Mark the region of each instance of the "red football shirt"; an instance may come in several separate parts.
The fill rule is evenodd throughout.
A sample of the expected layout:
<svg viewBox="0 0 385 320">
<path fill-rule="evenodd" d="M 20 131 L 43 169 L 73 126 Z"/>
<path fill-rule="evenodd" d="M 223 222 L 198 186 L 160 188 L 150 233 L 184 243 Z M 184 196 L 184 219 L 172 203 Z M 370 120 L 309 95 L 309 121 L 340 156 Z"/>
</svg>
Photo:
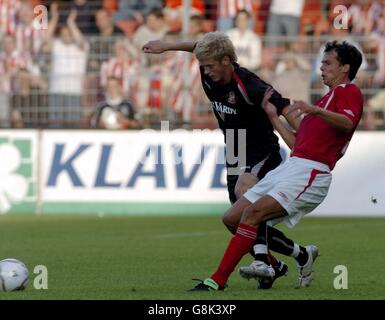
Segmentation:
<svg viewBox="0 0 385 320">
<path fill-rule="evenodd" d="M 331 90 L 324 96 L 316 102 L 317 106 L 333 112 L 339 113 L 344 115 L 351 119 L 354 125 L 354 130 L 348 133 L 345 133 L 335 128 L 318 116 L 312 115 L 306 115 L 302 120 L 296 134 L 296 139 L 292 154 L 294 156 L 324 163 L 328 165 L 330 169 L 333 169 L 337 161 L 342 157 L 346 150 L 350 140 L 361 117 L 363 110 L 363 98 L 360 90 L 355 84 L 342 84 Z"/>
</svg>

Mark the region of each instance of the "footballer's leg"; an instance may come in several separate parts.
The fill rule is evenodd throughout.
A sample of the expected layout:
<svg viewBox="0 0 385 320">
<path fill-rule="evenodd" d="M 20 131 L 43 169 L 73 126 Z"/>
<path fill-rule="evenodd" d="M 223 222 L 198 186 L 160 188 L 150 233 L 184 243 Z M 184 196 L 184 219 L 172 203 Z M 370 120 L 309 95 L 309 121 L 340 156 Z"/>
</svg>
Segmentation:
<svg viewBox="0 0 385 320">
<path fill-rule="evenodd" d="M 240 199 L 247 190 L 256 184 L 257 184 L 260 179 L 252 173 L 246 172 L 241 175 L 238 178 L 235 185 L 234 191 L 236 198 L 236 199 Z"/>
<path fill-rule="evenodd" d="M 299 265 L 303 265 L 307 262 L 308 258 L 308 253 L 305 247 L 299 245 L 292 240 L 286 237 L 283 232 L 273 227 L 267 226 L 267 240 L 270 249 L 274 251 L 284 255 L 293 257 L 297 261 Z"/>
<path fill-rule="evenodd" d="M 270 252 L 270 250 L 289 256 L 297 257 L 297 251 L 294 251 L 294 242 L 286 237 L 282 232 L 275 228 L 266 225 L 266 221 L 259 225 L 255 244 L 251 253 L 255 259 L 250 266 L 240 268 L 240 275 L 248 279 L 253 278 L 257 278 L 259 282 L 258 288 L 263 289 L 270 289 L 276 279 L 286 274 L 288 270 L 287 264 L 275 258 Z M 256 176 L 260 175 L 262 179 L 270 169 L 271 170 L 279 164 L 280 156 L 274 156 L 267 159 L 252 168 L 252 173 L 245 173 L 240 176 L 236 183 L 234 193 L 238 199 L 250 188 L 261 180 Z M 240 216 L 235 216 L 235 213 L 230 211 L 224 216 L 223 221 L 228 228 L 234 234 L 238 225 L 240 220 Z M 305 248 L 297 245 L 295 249 L 299 248 L 298 259 L 302 261 L 307 261 L 307 252 Z"/>
<path fill-rule="evenodd" d="M 285 236 L 281 231 L 275 228 L 268 227 L 268 238 L 269 248 L 274 251 L 280 253 L 284 255 L 293 257 L 297 262 L 297 267 L 299 274 L 299 280 L 298 287 L 305 287 L 309 286 L 313 278 L 312 273 L 312 267 L 314 262 L 319 254 L 318 248 L 314 245 L 301 246 Z"/>
<path fill-rule="evenodd" d="M 260 270 L 258 273 L 258 279 L 262 279 L 266 278 L 270 280 L 271 283 L 267 286 L 260 283 L 259 287 L 266 289 L 271 287 L 275 279 L 285 274 L 288 268 L 286 264 L 278 260 L 271 254 L 267 245 L 267 227 L 266 222 L 262 222 L 258 227 L 257 238 L 255 243 L 250 253 L 254 258 L 252 265 L 253 270 L 256 268 Z M 233 193 L 239 198 L 251 187 L 258 183 L 259 179 L 253 174 L 246 172 L 238 177 Z M 230 210 L 223 216 L 223 222 L 232 233 L 235 234 L 242 214 L 242 211 Z M 247 273 L 243 276 L 247 277 Z"/>
<path fill-rule="evenodd" d="M 242 210 L 243 212 L 237 231 L 230 241 L 217 269 L 210 277 L 210 278 L 218 287 L 226 284 L 229 277 L 238 263 L 245 254 L 251 250 L 256 239 L 258 226 L 261 222 L 271 219 L 279 218 L 283 217 L 287 214 L 284 208 L 273 198 L 265 195 L 260 198 L 254 203 L 245 198 L 244 196 L 235 203 L 230 210 Z M 269 183 L 266 183 L 265 187 L 269 186 Z"/>
<path fill-rule="evenodd" d="M 308 255 L 307 250 L 303 247 L 297 244 L 292 240 L 288 238 L 280 231 L 274 227 L 268 226 L 266 230 L 266 239 L 268 246 L 269 250 L 271 250 L 287 256 L 291 256 L 294 257 L 299 265 L 304 265 L 308 260 Z M 256 164 L 251 170 L 251 175 L 254 179 L 255 183 L 264 178 L 267 173 L 277 167 L 282 162 L 282 158 L 279 152 L 271 152 L 269 156 L 262 161 Z M 242 183 L 240 187 L 243 192 L 240 196 L 242 196 L 248 189 L 252 187 L 249 183 L 253 183 L 253 179 L 250 176 L 241 180 Z M 258 230 L 259 234 L 261 232 Z"/>
</svg>

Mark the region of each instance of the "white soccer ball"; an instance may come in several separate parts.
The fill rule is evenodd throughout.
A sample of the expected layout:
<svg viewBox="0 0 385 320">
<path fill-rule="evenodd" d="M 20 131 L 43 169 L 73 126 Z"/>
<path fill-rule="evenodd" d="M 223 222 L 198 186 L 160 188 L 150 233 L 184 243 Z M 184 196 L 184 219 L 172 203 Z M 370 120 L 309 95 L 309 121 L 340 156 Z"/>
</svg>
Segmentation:
<svg viewBox="0 0 385 320">
<path fill-rule="evenodd" d="M 8 258 L 0 261 L 0 291 L 11 291 L 24 290 L 28 283 L 29 277 L 29 273 L 27 268 L 25 264 L 17 259 L 12 258 Z"/>
</svg>

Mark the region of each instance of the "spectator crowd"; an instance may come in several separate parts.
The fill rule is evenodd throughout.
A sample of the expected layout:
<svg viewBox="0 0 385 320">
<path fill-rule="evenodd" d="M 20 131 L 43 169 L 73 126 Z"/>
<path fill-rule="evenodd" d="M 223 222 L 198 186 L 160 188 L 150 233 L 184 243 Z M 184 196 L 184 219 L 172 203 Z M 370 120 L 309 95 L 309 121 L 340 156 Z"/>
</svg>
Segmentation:
<svg viewBox="0 0 385 320">
<path fill-rule="evenodd" d="M 365 113 L 359 129 L 385 129 L 385 0 L 192 0 L 189 10 L 188 28 L 184 27 L 183 0 L 84 0 L 54 1 L 32 0 L 0 0 L 0 128 L 88 128 L 133 129 L 160 126 L 160 120 L 169 120 L 174 127 L 201 128 L 214 128 L 216 124 L 211 112 L 211 107 L 201 88 L 198 61 L 192 56 L 177 52 L 169 52 L 163 55 L 145 55 L 141 53 L 141 46 L 149 40 L 182 38 L 199 40 L 203 33 L 216 30 L 227 33 L 234 44 L 240 65 L 255 72 L 288 98 L 314 102 L 326 92 L 319 75 L 320 58 L 323 44 L 333 38 L 350 41 L 364 53 L 364 62 L 357 80 L 365 95 Z"/>
</svg>

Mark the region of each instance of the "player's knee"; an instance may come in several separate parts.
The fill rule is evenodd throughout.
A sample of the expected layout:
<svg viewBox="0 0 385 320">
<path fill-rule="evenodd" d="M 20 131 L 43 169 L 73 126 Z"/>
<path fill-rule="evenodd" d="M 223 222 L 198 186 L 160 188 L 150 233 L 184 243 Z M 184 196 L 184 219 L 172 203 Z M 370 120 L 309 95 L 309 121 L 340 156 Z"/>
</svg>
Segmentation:
<svg viewBox="0 0 385 320">
<path fill-rule="evenodd" d="M 245 223 L 250 225 L 257 226 L 262 222 L 263 222 L 263 213 L 258 205 L 250 205 L 244 209 L 242 216 L 241 223 Z"/>
<path fill-rule="evenodd" d="M 225 223 L 226 228 L 230 231 L 231 234 L 235 234 L 237 230 L 237 226 L 228 224 Z"/>
<path fill-rule="evenodd" d="M 234 192 L 236 196 L 237 199 L 240 199 L 243 195 L 248 189 L 247 186 L 242 183 L 238 184 L 237 184 L 234 190 Z"/>
<path fill-rule="evenodd" d="M 230 232 L 233 233 L 235 233 L 236 230 L 238 225 L 239 221 L 236 220 L 232 215 L 227 212 L 224 216 L 223 215 L 222 221 Z"/>
</svg>

